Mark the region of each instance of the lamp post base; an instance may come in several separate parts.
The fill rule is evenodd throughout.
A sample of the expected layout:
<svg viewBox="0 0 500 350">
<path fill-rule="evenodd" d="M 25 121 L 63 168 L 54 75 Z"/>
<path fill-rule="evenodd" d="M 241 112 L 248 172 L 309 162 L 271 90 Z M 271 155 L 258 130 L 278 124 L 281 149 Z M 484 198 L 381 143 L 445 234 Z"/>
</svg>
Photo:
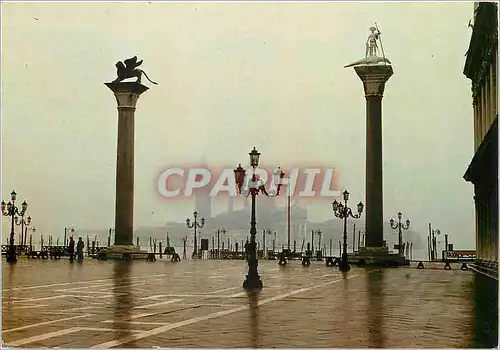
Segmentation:
<svg viewBox="0 0 500 350">
<path fill-rule="evenodd" d="M 345 261 L 341 260 L 339 263 L 339 270 L 343 272 L 348 272 L 350 270 L 350 266 L 348 262 L 349 261 Z"/>
<path fill-rule="evenodd" d="M 14 254 L 8 253 L 6 256 L 6 262 L 9 263 L 17 263 L 17 258 L 16 254 Z"/>
<path fill-rule="evenodd" d="M 256 275 L 246 275 L 246 279 L 243 283 L 243 288 L 247 290 L 252 290 L 261 289 L 263 288 L 263 284 L 261 280 L 259 275 L 258 274 Z"/>
</svg>

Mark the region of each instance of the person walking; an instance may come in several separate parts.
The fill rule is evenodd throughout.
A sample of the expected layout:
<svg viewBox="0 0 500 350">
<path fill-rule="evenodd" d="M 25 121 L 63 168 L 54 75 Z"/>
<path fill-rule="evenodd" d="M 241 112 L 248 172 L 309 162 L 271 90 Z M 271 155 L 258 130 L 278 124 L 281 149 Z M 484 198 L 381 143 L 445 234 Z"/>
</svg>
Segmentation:
<svg viewBox="0 0 500 350">
<path fill-rule="evenodd" d="M 77 257 L 79 261 L 83 260 L 84 256 L 83 254 L 84 244 L 82 237 L 79 237 L 79 239 L 77 245 Z"/>
<path fill-rule="evenodd" d="M 75 242 L 73 237 L 70 237 L 68 248 L 69 258 L 69 259 L 71 263 L 74 259 L 75 251 Z"/>
</svg>

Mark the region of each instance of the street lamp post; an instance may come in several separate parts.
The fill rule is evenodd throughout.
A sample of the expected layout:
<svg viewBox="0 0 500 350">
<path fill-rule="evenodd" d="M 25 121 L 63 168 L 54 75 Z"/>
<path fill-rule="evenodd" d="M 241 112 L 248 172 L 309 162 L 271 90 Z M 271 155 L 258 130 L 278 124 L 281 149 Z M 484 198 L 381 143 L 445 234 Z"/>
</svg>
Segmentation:
<svg viewBox="0 0 500 350">
<path fill-rule="evenodd" d="M 403 243 L 402 234 L 402 230 L 408 230 L 410 226 L 410 219 L 406 220 L 406 227 L 405 225 L 402 221 L 402 213 L 398 211 L 397 217 L 398 215 L 398 223 L 395 224 L 395 223 L 394 219 L 390 218 L 390 225 L 392 229 L 397 229 L 399 230 L 398 235 L 398 250 L 400 257 L 403 253 L 403 246 L 402 248 Z"/>
<path fill-rule="evenodd" d="M 314 256 L 314 238 L 315 230 L 311 230 L 311 256 Z"/>
<path fill-rule="evenodd" d="M 271 229 L 264 229 L 263 232 L 263 253 L 265 258 L 267 256 L 266 243 L 266 235 L 271 235 L 272 233 Z M 274 240 L 273 242 L 273 247 L 274 245 Z M 274 252 L 274 247 L 273 250 Z"/>
<path fill-rule="evenodd" d="M 258 273 L 258 264 L 256 246 L 256 236 L 257 232 L 256 227 L 256 218 L 255 207 L 256 197 L 260 192 L 269 197 L 279 196 L 281 184 L 281 178 L 283 178 L 284 174 L 279 168 L 274 171 L 274 183 L 277 187 L 276 191 L 267 192 L 262 181 L 256 178 L 255 170 L 259 163 L 260 153 L 255 148 L 249 153 L 250 159 L 250 164 L 253 170 L 252 176 L 249 184 L 245 183 L 245 176 L 246 171 L 241 167 L 241 163 L 234 171 L 235 175 L 235 180 L 239 193 L 245 196 L 251 195 L 251 199 L 250 242 L 248 248 L 250 252 L 250 256 L 248 260 L 248 273 L 242 287 L 248 290 L 263 288 L 262 282 Z M 243 186 L 245 184 L 245 189 Z"/>
<path fill-rule="evenodd" d="M 435 236 L 439 236 L 441 232 L 439 231 L 441 230 L 437 229 L 432 231 L 432 244 L 433 258 L 432 260 L 436 259 L 436 261 L 438 257 L 437 252 L 437 237 Z"/>
<path fill-rule="evenodd" d="M 17 195 L 16 191 L 12 191 L 11 196 L 11 200 L 6 204 L 3 200 L 1 203 L 2 215 L 11 217 L 11 225 L 10 240 L 9 249 L 6 255 L 6 261 L 10 263 L 17 263 L 17 255 L 14 243 L 14 229 L 15 221 L 17 220 L 17 216 L 23 217 L 26 212 L 28 206 L 25 200 L 21 205 L 21 211 L 15 206 L 15 202 Z"/>
<path fill-rule="evenodd" d="M 220 257 L 220 231 L 218 228 L 217 233 L 217 259 L 221 258 Z"/>
<path fill-rule="evenodd" d="M 343 248 L 341 260 L 339 264 L 339 269 L 344 272 L 346 272 L 350 270 L 348 259 L 347 246 L 347 218 L 350 217 L 357 219 L 361 217 L 364 205 L 361 201 L 357 205 L 358 214 L 353 214 L 351 208 L 348 207 L 349 193 L 346 189 L 343 193 L 344 204 L 340 203 L 335 200 L 332 204 L 333 210 L 334 215 L 339 218 L 344 220 L 343 244 Z"/>
<path fill-rule="evenodd" d="M 276 231 L 274 231 L 273 246 L 273 253 L 274 253 L 276 249 L 275 245 L 276 246 L 277 235 Z"/>
<path fill-rule="evenodd" d="M 64 230 L 64 247 L 67 247 L 68 246 L 67 241 L 67 235 L 68 231 L 73 235 L 75 231 L 75 229 L 73 227 L 69 228 L 65 227 Z"/>
<path fill-rule="evenodd" d="M 25 238 L 25 226 L 26 228 L 30 226 L 32 218 L 29 215 L 26 219 L 25 221 L 24 217 L 24 213 L 19 217 L 15 217 L 15 223 L 17 226 L 21 226 L 21 236 L 20 242 L 21 246 L 25 246 L 26 245 Z"/>
<path fill-rule="evenodd" d="M 34 227 L 32 227 L 32 235 L 31 233 L 29 237 L 29 241 L 30 251 L 34 250 L 33 249 L 32 242 L 33 237 L 33 233 L 36 233 L 36 228 Z"/>
<path fill-rule="evenodd" d="M 323 258 L 323 254 L 321 246 L 322 231 L 318 229 L 316 232 L 316 233 L 318 237 L 318 246 L 316 254 L 318 260 Z M 320 255 L 317 254 L 319 253 Z"/>
<path fill-rule="evenodd" d="M 194 259 L 198 258 L 197 234 L 197 228 L 201 228 L 203 227 L 205 222 L 205 218 L 201 217 L 201 223 L 197 221 L 198 214 L 195 210 L 193 213 L 194 220 L 191 225 L 191 220 L 187 217 L 186 222 L 188 228 L 194 228 L 194 250 L 192 256 L 193 260 Z"/>
<path fill-rule="evenodd" d="M 226 230 L 224 227 L 220 232 L 224 235 L 228 232 Z M 218 233 L 218 239 L 220 243 L 220 238 Z M 219 259 L 220 257 L 220 249 L 219 251 Z M 219 247 L 218 248 L 220 247 L 219 243 L 218 242 Z M 224 247 L 224 243 L 223 241 L 223 245 Z"/>
</svg>

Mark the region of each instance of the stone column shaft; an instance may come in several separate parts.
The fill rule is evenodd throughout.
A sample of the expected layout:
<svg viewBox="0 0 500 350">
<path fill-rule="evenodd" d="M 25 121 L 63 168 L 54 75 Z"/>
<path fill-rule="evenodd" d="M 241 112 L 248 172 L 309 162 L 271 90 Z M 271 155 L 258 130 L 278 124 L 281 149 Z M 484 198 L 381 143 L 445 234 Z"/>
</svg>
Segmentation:
<svg viewBox="0 0 500 350">
<path fill-rule="evenodd" d="M 115 245 L 129 245 L 133 244 L 133 227 L 134 205 L 134 147 L 135 125 L 134 116 L 135 108 L 125 107 L 118 107 L 119 110 L 118 121 L 117 157 L 116 174 L 116 190 L 115 213 L 115 228 L 116 232 L 121 232 L 115 236 Z"/>
<path fill-rule="evenodd" d="M 366 167 L 365 232 L 365 237 L 366 247 L 383 247 L 383 188 L 382 165 L 382 100 L 385 84 L 393 73 L 392 65 L 368 64 L 353 67 L 363 83 L 366 101 Z"/>
<path fill-rule="evenodd" d="M 115 245 L 133 245 L 134 209 L 134 153 L 135 123 L 134 123 L 136 104 L 140 95 L 149 88 L 135 82 L 120 83 L 105 83 L 114 93 L 117 102 L 118 114 L 117 162 L 116 171 L 116 191 L 115 214 Z"/>
<path fill-rule="evenodd" d="M 365 210 L 366 232 L 366 247 L 381 247 L 383 239 L 383 190 L 382 153 L 382 135 L 381 104 L 382 96 L 366 96 L 366 166 L 365 170 L 366 174 L 365 181 L 366 192 L 365 196 L 366 212 Z"/>
</svg>

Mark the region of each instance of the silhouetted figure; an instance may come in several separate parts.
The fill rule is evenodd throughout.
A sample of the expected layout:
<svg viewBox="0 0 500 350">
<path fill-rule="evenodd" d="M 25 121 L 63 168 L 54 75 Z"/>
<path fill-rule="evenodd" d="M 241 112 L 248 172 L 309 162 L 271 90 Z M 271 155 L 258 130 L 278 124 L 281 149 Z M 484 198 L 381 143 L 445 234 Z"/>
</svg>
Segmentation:
<svg viewBox="0 0 500 350">
<path fill-rule="evenodd" d="M 178 253 L 174 251 L 176 250 L 174 249 L 172 249 L 172 255 L 171 262 L 180 262 L 181 260 L 181 259 Z M 172 246 L 171 248 L 173 248 Z"/>
<path fill-rule="evenodd" d="M 249 257 L 249 244 L 248 237 L 244 246 L 245 252 L 245 257 L 248 261 Z"/>
<path fill-rule="evenodd" d="M 79 237 L 79 238 L 76 249 L 77 249 L 77 256 L 78 260 L 83 260 L 84 256 L 83 254 L 84 244 L 82 237 Z"/>
<path fill-rule="evenodd" d="M 70 237 L 68 248 L 69 258 L 70 261 L 72 261 L 74 260 L 75 250 L 75 242 L 73 237 Z"/>
</svg>

